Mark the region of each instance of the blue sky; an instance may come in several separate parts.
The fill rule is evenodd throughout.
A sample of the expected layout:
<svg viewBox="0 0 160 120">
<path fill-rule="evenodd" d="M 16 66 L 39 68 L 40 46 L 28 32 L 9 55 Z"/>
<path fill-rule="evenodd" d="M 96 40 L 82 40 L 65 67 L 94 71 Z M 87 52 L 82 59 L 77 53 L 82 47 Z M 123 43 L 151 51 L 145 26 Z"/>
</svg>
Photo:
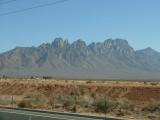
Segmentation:
<svg viewBox="0 0 160 120">
<path fill-rule="evenodd" d="M 45 42 L 52 42 L 55 37 L 62 37 L 69 40 L 71 42 L 79 38 L 84 40 L 88 43 L 92 42 L 103 41 L 108 38 L 121 38 L 125 39 L 136 49 L 142 49 L 150 46 L 151 47 L 159 51 L 160 51 L 160 0 L 68 0 L 70 1 L 59 4 L 42 8 L 32 10 L 21 13 L 14 14 L 6 16 L 0 16 L 0 53 L 11 49 L 17 46 L 37 46 Z M 17 1 L 7 4 L 0 5 L 0 14 L 33 6 L 41 4 L 48 3 L 52 2 L 57 0 L 17 0 Z M 6 0 L 0 0 L 1 2 Z"/>
</svg>

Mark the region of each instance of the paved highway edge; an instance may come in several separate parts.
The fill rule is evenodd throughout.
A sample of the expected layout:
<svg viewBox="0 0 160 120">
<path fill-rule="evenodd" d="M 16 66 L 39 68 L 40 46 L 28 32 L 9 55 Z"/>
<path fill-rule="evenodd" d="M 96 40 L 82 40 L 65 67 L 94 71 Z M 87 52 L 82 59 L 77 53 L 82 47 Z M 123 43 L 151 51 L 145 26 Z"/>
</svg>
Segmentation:
<svg viewBox="0 0 160 120">
<path fill-rule="evenodd" d="M 35 109 L 21 108 L 10 107 L 0 106 L 0 108 L 5 109 L 7 109 L 12 110 L 10 109 L 15 110 L 20 110 L 25 111 L 36 112 L 43 113 L 54 114 L 65 115 L 69 116 L 82 117 L 87 118 L 100 119 L 104 119 L 105 120 L 106 118 L 106 117 L 102 117 L 93 115 L 81 114 L 76 113 L 62 112 L 58 112 L 43 110 Z M 121 120 L 125 120 L 127 119 L 116 117 L 107 116 L 107 120 L 108 119 Z"/>
</svg>

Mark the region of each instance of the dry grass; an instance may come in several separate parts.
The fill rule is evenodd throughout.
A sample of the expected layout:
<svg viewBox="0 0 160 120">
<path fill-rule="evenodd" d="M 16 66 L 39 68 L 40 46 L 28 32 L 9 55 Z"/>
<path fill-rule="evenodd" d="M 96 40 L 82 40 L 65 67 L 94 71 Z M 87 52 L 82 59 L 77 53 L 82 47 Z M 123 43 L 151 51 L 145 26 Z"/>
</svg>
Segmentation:
<svg viewBox="0 0 160 120">
<path fill-rule="evenodd" d="M 158 105 L 156 101 L 160 101 L 160 82 L 132 81 L 116 81 L 112 80 L 108 81 L 96 80 L 91 81 L 85 80 L 41 80 L 27 79 L 21 80 L 11 79 L 7 80 L 1 79 L 0 82 L 0 105 L 4 105 L 6 106 L 11 105 L 11 95 L 14 99 L 14 106 L 34 108 L 38 108 L 51 110 L 58 111 L 65 111 L 76 112 L 98 114 L 104 114 L 105 112 L 110 115 L 117 116 L 130 117 L 134 117 L 142 119 L 149 119 L 154 116 L 156 120 L 160 114 L 159 108 L 154 107 Z M 149 107 L 153 108 L 154 112 L 149 111 Z M 151 100 L 154 104 L 150 104 Z M 154 103 L 153 101 L 154 98 Z"/>
</svg>

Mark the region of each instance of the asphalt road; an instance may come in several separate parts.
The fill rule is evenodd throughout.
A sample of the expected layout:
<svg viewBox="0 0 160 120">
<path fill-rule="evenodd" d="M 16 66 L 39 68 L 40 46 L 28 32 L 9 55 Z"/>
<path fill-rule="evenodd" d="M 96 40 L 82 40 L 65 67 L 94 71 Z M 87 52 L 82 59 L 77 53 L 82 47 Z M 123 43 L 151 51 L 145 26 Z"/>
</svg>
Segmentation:
<svg viewBox="0 0 160 120">
<path fill-rule="evenodd" d="M 16 110 L 10 109 L 0 108 L 0 120 L 103 120 L 105 119 L 103 118 L 98 118 L 94 117 L 96 118 L 92 117 L 92 118 L 85 116 L 87 117 L 83 116 L 68 115 L 58 114 L 45 113 L 41 112 L 34 112 L 22 110 Z M 104 120 L 120 120 L 121 119 L 111 118 L 107 118 L 107 119 Z"/>
</svg>

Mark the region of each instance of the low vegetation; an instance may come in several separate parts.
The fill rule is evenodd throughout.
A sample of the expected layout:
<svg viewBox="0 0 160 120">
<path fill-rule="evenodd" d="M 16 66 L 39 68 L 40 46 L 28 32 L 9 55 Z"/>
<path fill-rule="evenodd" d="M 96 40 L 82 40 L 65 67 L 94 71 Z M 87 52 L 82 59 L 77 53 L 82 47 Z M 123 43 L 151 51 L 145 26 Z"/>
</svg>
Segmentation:
<svg viewBox="0 0 160 120">
<path fill-rule="evenodd" d="M 117 103 L 108 98 L 100 98 L 96 100 L 95 99 L 94 105 L 95 107 L 97 112 L 108 113 L 109 112 L 113 112 L 116 107 L 117 107 Z"/>
<path fill-rule="evenodd" d="M 66 112 L 89 113 L 101 115 L 109 115 L 121 117 L 131 116 L 135 118 L 139 118 L 139 120 L 149 120 L 151 119 L 156 120 L 160 120 L 159 115 L 160 117 L 160 103 L 158 99 L 149 99 L 145 97 L 151 96 L 153 94 L 158 98 L 157 96 L 160 95 L 153 92 L 158 92 L 159 88 L 159 84 L 154 85 L 148 82 L 144 82 L 140 83 L 134 82 L 135 86 L 133 87 L 129 84 L 124 82 L 123 85 L 121 81 L 115 82 L 110 81 L 106 84 L 105 80 L 101 82 L 89 81 L 83 82 L 85 81 L 78 81 L 77 83 L 74 81 L 53 81 L 47 80 L 39 82 L 31 80 L 25 81 L 21 80 L 17 81 L 13 81 L 13 83 L 9 82 L 5 80 L 0 82 L 0 105 L 8 106 L 12 106 L 21 108 L 25 108 L 44 109 L 53 111 Z M 142 89 L 141 85 L 148 86 Z M 152 94 L 148 94 L 145 96 L 145 93 L 149 93 L 151 91 Z M 141 87 L 136 87 L 139 85 Z M 139 94 L 138 90 L 141 92 Z M 130 86 L 130 88 L 126 87 Z M 136 97 L 136 101 L 134 101 Z"/>
<path fill-rule="evenodd" d="M 47 107 L 45 105 L 47 104 L 48 100 L 45 96 L 46 95 L 44 95 L 40 93 L 34 92 L 36 93 L 30 93 L 26 95 L 25 96 L 18 104 L 18 107 L 23 108 L 42 108 Z"/>
<path fill-rule="evenodd" d="M 131 101 L 126 99 L 120 99 L 122 100 L 115 99 L 113 100 L 112 98 L 101 96 L 94 98 L 90 95 L 83 95 L 83 96 L 70 92 L 69 92 L 65 94 L 57 94 L 56 92 L 55 96 L 49 97 L 43 94 L 39 93 L 32 93 L 25 95 L 25 97 L 18 103 L 18 107 L 23 108 L 38 108 L 45 109 L 58 110 L 72 112 L 80 112 L 80 110 L 83 110 L 84 113 L 86 109 L 88 113 L 89 112 L 100 113 L 107 114 L 111 114 L 118 117 L 129 116 L 138 116 L 143 118 L 150 119 L 159 120 L 160 110 L 160 102 L 153 100 L 144 105 L 137 105 Z"/>
<path fill-rule="evenodd" d="M 160 115 L 160 102 L 158 101 L 153 100 L 151 101 L 144 106 L 143 105 L 142 111 L 149 113 L 159 113 Z"/>
<path fill-rule="evenodd" d="M 12 104 L 12 97 L 10 96 L 3 96 L 5 97 L 0 97 L 0 105 L 8 105 Z"/>
</svg>

